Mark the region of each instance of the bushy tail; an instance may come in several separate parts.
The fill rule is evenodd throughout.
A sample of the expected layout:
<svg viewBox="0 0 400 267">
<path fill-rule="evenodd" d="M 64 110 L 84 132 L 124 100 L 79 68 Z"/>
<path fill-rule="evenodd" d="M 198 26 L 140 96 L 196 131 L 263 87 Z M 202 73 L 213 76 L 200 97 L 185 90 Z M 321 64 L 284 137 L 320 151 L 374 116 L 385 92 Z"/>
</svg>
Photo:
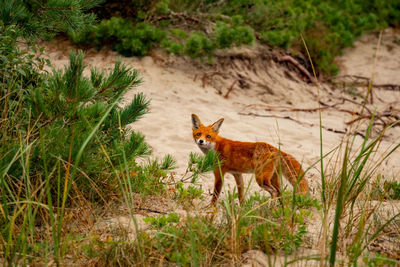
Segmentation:
<svg viewBox="0 0 400 267">
<path fill-rule="evenodd" d="M 304 172 L 301 168 L 300 164 L 295 158 L 288 154 L 281 152 L 282 156 L 282 160 L 281 162 L 282 168 L 282 172 L 292 185 L 293 187 L 297 186 L 296 192 L 300 193 L 305 194 L 309 192 L 309 188 L 304 176 Z"/>
</svg>

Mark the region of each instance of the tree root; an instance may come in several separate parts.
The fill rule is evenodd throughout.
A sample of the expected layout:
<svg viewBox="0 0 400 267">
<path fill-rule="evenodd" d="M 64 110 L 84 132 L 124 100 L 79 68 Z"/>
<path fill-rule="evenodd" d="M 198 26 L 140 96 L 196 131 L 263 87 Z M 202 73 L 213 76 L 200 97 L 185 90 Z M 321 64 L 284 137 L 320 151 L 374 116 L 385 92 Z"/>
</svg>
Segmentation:
<svg viewBox="0 0 400 267">
<path fill-rule="evenodd" d="M 308 71 L 305 67 L 304 67 L 296 60 L 292 57 L 288 55 L 284 55 L 277 58 L 278 62 L 285 62 L 285 61 L 290 63 L 294 65 L 301 73 L 306 76 L 311 83 L 316 83 L 316 82 L 314 78 Z"/>
<path fill-rule="evenodd" d="M 368 86 L 371 81 L 371 79 L 370 78 L 358 75 L 341 75 L 339 76 L 335 76 L 326 78 L 325 80 L 328 81 L 344 78 L 350 78 L 354 80 L 354 82 L 356 82 L 360 80 L 364 80 L 366 82 L 366 86 Z M 379 88 L 394 91 L 400 91 L 400 84 L 371 84 L 371 86 L 375 88 Z"/>
</svg>

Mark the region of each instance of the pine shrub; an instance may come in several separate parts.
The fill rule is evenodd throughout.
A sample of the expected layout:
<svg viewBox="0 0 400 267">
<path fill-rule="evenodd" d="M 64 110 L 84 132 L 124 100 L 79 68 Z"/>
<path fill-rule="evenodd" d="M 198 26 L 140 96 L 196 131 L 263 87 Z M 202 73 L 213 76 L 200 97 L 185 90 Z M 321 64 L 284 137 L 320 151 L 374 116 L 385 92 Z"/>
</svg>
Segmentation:
<svg viewBox="0 0 400 267">
<path fill-rule="evenodd" d="M 85 172 L 84 176 L 78 175 L 76 182 L 83 193 L 91 195 L 93 189 L 91 184 L 91 180 L 110 178 L 109 174 L 113 171 L 107 163 L 102 147 L 107 147 L 111 162 L 116 166 L 123 164 L 130 164 L 135 165 L 135 158 L 148 154 L 150 150 L 144 142 L 144 136 L 134 133 L 129 135 L 126 126 L 138 119 L 146 113 L 149 102 L 142 94 L 135 95 L 131 103 L 122 108 L 114 104 L 121 97 L 126 90 L 140 83 L 137 72 L 128 68 L 117 61 L 111 73 L 107 74 L 92 69 L 90 77 L 84 77 L 83 52 L 71 52 L 70 57 L 70 64 L 63 70 L 54 70 L 49 74 L 37 74 L 36 83 L 27 86 L 18 82 L 10 88 L 13 97 L 2 99 L 2 106 L 10 108 L 5 110 L 7 118 L 12 118 L 15 123 L 7 123 L 3 131 L 0 162 L 3 169 L 9 166 L 4 176 L 8 183 L 19 181 L 26 175 L 40 179 L 49 170 L 53 168 L 61 161 L 67 163 L 76 164 Z M 29 152 L 25 156 L 30 163 L 29 173 L 24 173 L 22 162 L 12 161 L 14 157 L 21 156 L 20 151 L 25 145 L 20 142 L 20 138 L 25 139 L 29 147 Z M 79 162 L 74 163 L 84 143 L 87 142 Z M 90 138 L 95 125 L 102 122 L 95 133 L 96 138 Z M 57 179 L 53 179 L 52 190 L 57 191 Z M 83 177 L 92 177 L 89 180 Z"/>
<path fill-rule="evenodd" d="M 206 37 L 204 33 L 200 32 L 193 32 L 188 38 L 185 44 L 185 46 L 184 50 L 185 54 L 192 58 L 203 57 L 207 55 L 211 55 L 211 54 L 214 49 L 214 47 L 210 39 Z"/>
</svg>

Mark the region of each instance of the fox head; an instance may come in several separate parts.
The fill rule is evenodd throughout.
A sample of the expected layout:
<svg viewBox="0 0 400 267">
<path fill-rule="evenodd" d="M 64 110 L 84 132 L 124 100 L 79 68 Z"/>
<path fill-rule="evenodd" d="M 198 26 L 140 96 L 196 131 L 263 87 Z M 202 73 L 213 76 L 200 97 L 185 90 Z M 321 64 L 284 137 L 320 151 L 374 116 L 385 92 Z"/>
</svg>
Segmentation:
<svg viewBox="0 0 400 267">
<path fill-rule="evenodd" d="M 214 123 L 208 126 L 204 126 L 201 122 L 198 116 L 194 114 L 191 115 L 192 120 L 192 124 L 193 136 L 194 140 L 199 147 L 202 151 L 203 153 L 207 153 L 210 150 L 214 149 L 215 145 L 216 138 L 218 137 L 218 131 L 222 124 L 224 120 L 223 118 L 220 119 Z"/>
</svg>

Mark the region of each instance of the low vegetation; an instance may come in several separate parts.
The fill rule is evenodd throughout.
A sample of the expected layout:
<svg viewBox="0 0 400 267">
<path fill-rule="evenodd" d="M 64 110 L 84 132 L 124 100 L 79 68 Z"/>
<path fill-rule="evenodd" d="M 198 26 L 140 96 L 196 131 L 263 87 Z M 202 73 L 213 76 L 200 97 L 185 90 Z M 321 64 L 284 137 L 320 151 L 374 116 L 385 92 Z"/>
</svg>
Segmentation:
<svg viewBox="0 0 400 267">
<path fill-rule="evenodd" d="M 287 49 L 295 56 L 306 54 L 301 36 L 305 39 L 313 61 L 318 71 L 328 75 L 336 75 L 340 69 L 333 63 L 335 56 L 340 54 L 343 48 L 351 46 L 362 33 L 400 24 L 400 3 L 393 1 L 309 1 L 287 0 L 272 1 L 260 0 L 212 1 L 163 0 L 141 1 L 128 2 L 123 5 L 119 5 L 120 1 L 108 0 L 94 10 L 103 19 L 99 24 L 79 34 L 70 34 L 71 39 L 75 42 L 81 44 L 102 46 L 109 45 L 114 49 L 124 55 L 135 56 L 143 56 L 148 54 L 149 50 L 154 47 L 160 47 L 171 53 L 188 55 L 192 58 L 208 58 L 210 63 L 215 49 L 229 48 L 233 46 L 252 45 L 257 38 L 260 43 Z"/>
</svg>

